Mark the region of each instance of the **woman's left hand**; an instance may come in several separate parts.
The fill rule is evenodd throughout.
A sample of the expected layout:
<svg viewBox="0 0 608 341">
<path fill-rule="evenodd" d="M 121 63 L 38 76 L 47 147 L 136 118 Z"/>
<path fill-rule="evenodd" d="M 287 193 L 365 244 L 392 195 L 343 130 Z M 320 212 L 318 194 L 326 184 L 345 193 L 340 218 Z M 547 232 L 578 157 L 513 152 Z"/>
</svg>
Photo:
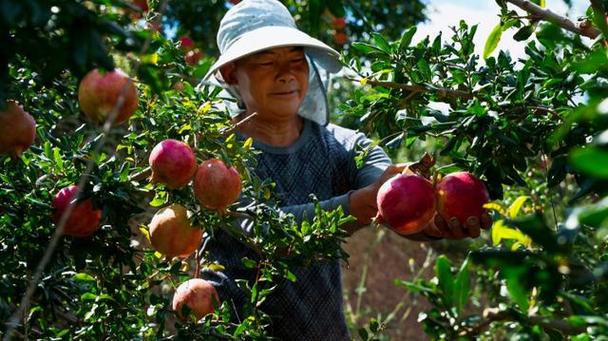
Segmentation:
<svg viewBox="0 0 608 341">
<path fill-rule="evenodd" d="M 488 230 L 492 225 L 492 218 L 488 213 L 484 213 L 479 217 L 472 216 L 467 218 L 465 224 L 461 224 L 456 217 L 453 217 L 447 221 L 438 214 L 436 214 L 433 220 L 426 229 L 421 232 L 424 234 L 432 237 L 452 239 L 476 238 L 480 236 L 481 229 Z"/>
</svg>

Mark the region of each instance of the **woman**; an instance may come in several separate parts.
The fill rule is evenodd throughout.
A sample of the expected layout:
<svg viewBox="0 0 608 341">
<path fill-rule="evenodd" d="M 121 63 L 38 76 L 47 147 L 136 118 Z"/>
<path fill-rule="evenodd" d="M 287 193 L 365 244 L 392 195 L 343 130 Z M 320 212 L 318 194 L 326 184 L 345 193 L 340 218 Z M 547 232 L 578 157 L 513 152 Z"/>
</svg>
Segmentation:
<svg viewBox="0 0 608 341">
<path fill-rule="evenodd" d="M 270 178 L 277 184 L 276 191 L 282 204 L 281 210 L 294 214 L 298 221 L 314 217 L 314 206 L 309 200 L 311 192 L 317 197 L 324 209 L 331 210 L 339 207 L 356 218 L 358 223 L 349 226 L 349 234 L 367 225 L 377 213 L 376 195 L 380 186 L 391 177 L 403 171 L 404 165 L 394 165 L 380 147 L 370 148 L 363 167 L 357 168 L 354 158 L 357 150 L 370 147 L 371 141 L 362 134 L 328 123 L 327 101 L 320 71 L 337 72 L 340 68 L 338 52 L 321 42 L 298 30 L 288 10 L 277 0 L 245 0 L 229 10 L 221 21 L 217 39 L 221 54 L 218 60 L 211 68 L 205 80 L 213 79 L 230 92 L 238 104 L 231 109 L 237 121 L 257 113 L 239 126 L 238 131 L 244 137 L 252 137 L 256 148 L 262 152 L 255 174 L 263 179 Z M 265 303 L 263 310 L 272 317 L 272 334 L 280 339 L 303 340 L 349 340 L 343 309 L 340 265 L 338 261 L 327 261 L 294 271 L 298 281 L 282 283 Z M 248 300 L 233 281 L 238 278 L 251 278 L 240 262 L 243 257 L 251 257 L 251 250 L 224 234 L 215 237 L 209 250 L 212 258 L 224 266 L 225 270 L 221 272 L 205 270 L 203 276 L 214 284 L 222 300 L 232 302 L 237 309 Z M 430 226 L 420 234 L 408 238 L 419 240 L 430 240 L 437 236 L 454 238 L 479 237 L 480 218 L 485 228 L 489 223 L 489 217 L 471 217 L 471 223 L 464 227 L 439 221 L 439 226 Z"/>
</svg>

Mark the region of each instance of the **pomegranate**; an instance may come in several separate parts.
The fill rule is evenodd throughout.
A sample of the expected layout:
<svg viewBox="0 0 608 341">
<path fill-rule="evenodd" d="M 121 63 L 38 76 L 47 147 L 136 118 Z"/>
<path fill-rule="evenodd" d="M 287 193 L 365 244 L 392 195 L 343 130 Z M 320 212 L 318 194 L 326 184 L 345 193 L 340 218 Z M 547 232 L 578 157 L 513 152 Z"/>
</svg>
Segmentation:
<svg viewBox="0 0 608 341">
<path fill-rule="evenodd" d="M 338 17 L 333 19 L 332 24 L 333 28 L 337 30 L 341 30 L 345 28 L 346 26 L 346 21 L 344 17 Z"/>
<path fill-rule="evenodd" d="M 36 135 L 36 123 L 34 119 L 29 113 L 25 112 L 21 106 L 16 101 L 8 100 L 6 111 L 0 111 L 0 154 L 8 154 L 14 157 L 19 157 L 23 151 L 30 147 L 34 142 Z"/>
<path fill-rule="evenodd" d="M 348 41 L 348 37 L 344 32 L 340 31 L 339 31 L 334 34 L 334 41 L 339 45 L 343 45 L 347 43 Z"/>
<path fill-rule="evenodd" d="M 78 97 L 81 109 L 89 119 L 97 123 L 104 123 L 116 105 L 121 94 L 124 94 L 124 101 L 118 112 L 114 123 L 119 124 L 125 122 L 134 113 L 137 108 L 138 104 L 137 90 L 133 82 L 128 75 L 119 69 L 115 69 L 102 74 L 98 69 L 94 69 L 87 74 L 82 80 L 79 86 Z"/>
<path fill-rule="evenodd" d="M 179 285 L 174 295 L 172 303 L 172 308 L 182 320 L 186 318 L 182 313 L 183 308 L 185 304 L 190 309 L 192 314 L 196 317 L 197 321 L 206 315 L 214 312 L 214 302 L 217 306 L 220 301 L 217 292 L 211 283 L 202 279 L 194 278 L 196 279 L 191 279 Z"/>
<path fill-rule="evenodd" d="M 464 225 L 469 217 L 480 217 L 485 211 L 483 205 L 489 201 L 489 195 L 485 186 L 482 181 L 478 179 L 470 173 L 466 172 L 456 172 L 446 175 L 436 186 L 437 206 L 437 210 L 444 220 L 448 221 L 453 217 L 457 218 L 460 224 Z"/>
<path fill-rule="evenodd" d="M 176 189 L 185 186 L 193 177 L 197 169 L 196 157 L 188 144 L 174 139 L 167 139 L 157 144 L 153 149 L 149 157 L 149 161 L 152 171 L 152 182 L 162 183 L 171 189 Z"/>
<path fill-rule="evenodd" d="M 392 229 L 398 233 L 404 235 L 414 234 L 424 229 L 435 214 L 435 196 L 433 185 L 425 178 L 421 176 L 413 174 L 401 174 L 385 182 L 380 188 L 377 194 L 377 204 L 379 211 L 378 215 L 379 221 L 386 224 Z"/>
<path fill-rule="evenodd" d="M 197 48 L 194 49 L 189 51 L 185 55 L 184 59 L 186 63 L 187 64 L 192 66 L 198 64 L 198 62 L 202 59 L 203 55 L 203 53 Z"/>
<path fill-rule="evenodd" d="M 102 212 L 100 209 L 94 209 L 91 198 L 86 200 L 78 201 L 74 206 L 69 216 L 66 221 L 64 229 L 64 234 L 76 237 L 86 237 L 91 235 L 99 229 Z M 78 187 L 74 185 L 61 189 L 56 195 L 52 203 L 54 211 L 53 218 L 55 224 L 59 224 L 61 218 L 71 202 L 76 199 L 76 195 L 78 191 Z"/>
<path fill-rule="evenodd" d="M 223 161 L 216 159 L 210 159 L 202 163 L 196 172 L 193 185 L 195 195 L 203 207 L 222 212 L 230 205 L 236 201 L 240 195 L 241 191 L 241 180 L 240 175 L 237 170 L 233 167 L 228 168 Z"/>
<path fill-rule="evenodd" d="M 189 51 L 193 49 L 194 47 L 194 42 L 190 37 L 183 35 L 185 36 L 180 37 L 179 40 L 181 44 L 181 48 L 186 51 Z"/>
<path fill-rule="evenodd" d="M 178 204 L 174 204 L 167 207 L 160 209 L 153 217 L 149 226 L 150 238 L 151 243 L 155 250 L 168 257 L 187 257 L 197 249 L 201 242 L 203 231 L 197 227 L 193 227 L 189 221 L 186 208 Z"/>
</svg>

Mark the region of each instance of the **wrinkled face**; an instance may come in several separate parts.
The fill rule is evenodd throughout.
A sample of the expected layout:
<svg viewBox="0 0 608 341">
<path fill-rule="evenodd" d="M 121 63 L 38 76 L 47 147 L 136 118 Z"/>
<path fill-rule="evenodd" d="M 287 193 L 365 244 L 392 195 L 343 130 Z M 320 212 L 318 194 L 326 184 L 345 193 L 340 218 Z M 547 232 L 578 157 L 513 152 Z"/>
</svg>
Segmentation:
<svg viewBox="0 0 608 341">
<path fill-rule="evenodd" d="M 276 119 L 292 117 L 296 115 L 308 89 L 308 82 L 309 70 L 303 49 L 299 47 L 280 47 L 263 51 L 243 58 L 234 63 L 227 65 L 220 70 L 226 82 L 236 86 L 246 106 L 248 112 L 258 112 L 261 118 Z"/>
</svg>

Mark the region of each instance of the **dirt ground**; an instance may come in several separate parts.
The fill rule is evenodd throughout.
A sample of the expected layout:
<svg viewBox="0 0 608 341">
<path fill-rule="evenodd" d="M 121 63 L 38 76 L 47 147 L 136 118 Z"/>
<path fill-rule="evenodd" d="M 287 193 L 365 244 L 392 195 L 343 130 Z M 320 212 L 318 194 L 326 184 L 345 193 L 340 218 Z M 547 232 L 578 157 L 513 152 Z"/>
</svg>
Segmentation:
<svg viewBox="0 0 608 341">
<path fill-rule="evenodd" d="M 348 264 L 343 267 L 343 280 L 345 293 L 346 315 L 348 320 L 355 325 L 365 325 L 370 317 L 377 317 L 379 313 L 384 320 L 393 312 L 393 318 L 386 324 L 385 335 L 392 340 L 429 340 L 422 330 L 422 325 L 417 322 L 418 313 L 426 310 L 430 307 L 424 298 L 415 298 L 404 289 L 394 284 L 394 279 L 412 280 L 417 276 L 428 279 L 433 276 L 433 267 L 436 254 L 429 244 L 412 241 L 399 236 L 392 232 L 384 229 L 378 230 L 370 227 L 359 231 L 352 236 L 344 247 L 350 256 Z"/>
</svg>

